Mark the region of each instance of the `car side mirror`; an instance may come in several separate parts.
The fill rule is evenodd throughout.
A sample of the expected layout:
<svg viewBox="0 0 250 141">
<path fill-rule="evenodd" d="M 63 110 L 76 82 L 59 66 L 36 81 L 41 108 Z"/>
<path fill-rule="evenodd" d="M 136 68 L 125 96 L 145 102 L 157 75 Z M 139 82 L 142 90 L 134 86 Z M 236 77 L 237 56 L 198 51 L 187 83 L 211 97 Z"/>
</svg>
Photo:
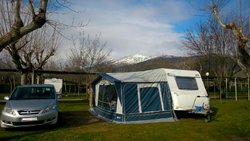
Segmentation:
<svg viewBox="0 0 250 141">
<path fill-rule="evenodd" d="M 8 101 L 9 100 L 9 96 L 5 96 L 4 99 L 4 100 Z"/>
</svg>

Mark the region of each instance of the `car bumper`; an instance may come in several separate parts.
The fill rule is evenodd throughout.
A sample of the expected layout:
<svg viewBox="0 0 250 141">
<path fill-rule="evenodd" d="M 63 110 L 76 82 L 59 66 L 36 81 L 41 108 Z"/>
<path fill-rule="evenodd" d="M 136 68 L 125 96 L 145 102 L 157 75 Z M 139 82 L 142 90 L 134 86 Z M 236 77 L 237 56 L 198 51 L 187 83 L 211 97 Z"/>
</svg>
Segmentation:
<svg viewBox="0 0 250 141">
<path fill-rule="evenodd" d="M 56 124 L 58 119 L 58 112 L 55 110 L 44 114 L 43 114 L 19 116 L 14 116 L 7 113 L 3 112 L 1 118 L 1 127 L 4 128 L 10 128 L 21 127 L 25 127 L 38 126 L 48 124 Z"/>
</svg>

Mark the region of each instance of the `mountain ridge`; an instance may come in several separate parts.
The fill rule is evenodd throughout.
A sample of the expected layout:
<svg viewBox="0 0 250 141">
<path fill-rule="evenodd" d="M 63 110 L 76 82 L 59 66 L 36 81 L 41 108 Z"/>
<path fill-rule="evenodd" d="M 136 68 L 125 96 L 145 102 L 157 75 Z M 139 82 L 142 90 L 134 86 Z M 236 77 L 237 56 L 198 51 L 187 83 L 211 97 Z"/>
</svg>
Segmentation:
<svg viewBox="0 0 250 141">
<path fill-rule="evenodd" d="M 135 55 L 131 55 L 123 57 L 119 59 L 114 62 L 116 64 L 135 64 L 143 62 L 153 58 L 154 57 L 148 56 L 147 56 L 139 54 L 133 54 Z"/>
<path fill-rule="evenodd" d="M 115 62 L 114 60 L 114 64 L 122 64 L 129 65 L 141 63 L 154 59 L 159 58 L 176 58 L 177 56 L 168 55 L 158 56 L 147 56 L 139 54 L 136 54 L 132 55 L 126 56 L 116 60 Z"/>
</svg>

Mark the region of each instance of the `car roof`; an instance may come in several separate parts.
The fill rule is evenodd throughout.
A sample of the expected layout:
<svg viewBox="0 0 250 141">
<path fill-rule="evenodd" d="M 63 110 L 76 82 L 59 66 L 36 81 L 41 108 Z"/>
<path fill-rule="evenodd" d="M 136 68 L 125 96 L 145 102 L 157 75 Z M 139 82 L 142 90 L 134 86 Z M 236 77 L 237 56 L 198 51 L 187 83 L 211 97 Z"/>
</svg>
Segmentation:
<svg viewBox="0 0 250 141">
<path fill-rule="evenodd" d="M 16 87 L 34 87 L 32 88 L 37 87 L 54 87 L 54 85 L 50 84 L 34 84 L 30 85 L 21 85 Z"/>
</svg>

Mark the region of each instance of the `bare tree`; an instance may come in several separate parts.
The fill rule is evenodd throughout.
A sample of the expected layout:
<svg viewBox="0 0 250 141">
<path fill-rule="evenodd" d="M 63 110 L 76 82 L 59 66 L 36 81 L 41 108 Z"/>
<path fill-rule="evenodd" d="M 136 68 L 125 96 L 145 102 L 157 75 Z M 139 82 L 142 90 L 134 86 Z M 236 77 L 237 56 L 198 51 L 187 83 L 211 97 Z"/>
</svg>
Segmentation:
<svg viewBox="0 0 250 141">
<path fill-rule="evenodd" d="M 196 27 L 197 27 L 195 32 L 190 30 L 186 32 L 186 39 L 184 43 L 185 47 L 189 50 L 191 55 L 206 56 L 208 61 L 204 62 L 208 65 L 207 66 L 205 71 L 213 71 L 214 75 L 221 76 L 231 76 L 234 72 L 235 71 L 232 66 L 235 66 L 230 64 L 233 64 L 226 61 L 232 60 L 231 61 L 233 60 L 228 58 L 234 58 L 235 54 L 236 54 L 235 45 L 235 40 L 231 39 L 232 35 L 230 32 L 222 30 L 213 18 L 208 19 L 210 20 L 204 22 L 198 23 Z M 218 63 L 223 63 L 221 64 L 216 64 Z M 218 69 L 215 68 L 218 67 Z"/>
<path fill-rule="evenodd" d="M 57 29 L 52 29 L 52 30 L 46 26 L 44 26 L 41 30 L 37 31 L 34 32 L 31 41 L 28 45 L 23 51 L 24 55 L 30 54 L 26 57 L 26 61 L 29 62 L 31 62 L 33 70 L 37 71 L 41 71 L 45 68 L 44 67 L 48 61 L 52 56 L 54 56 L 59 44 L 59 37 L 56 31 L 55 30 Z M 37 84 L 39 84 L 41 73 L 37 73 Z M 28 53 L 27 51 L 28 49 Z"/>
<path fill-rule="evenodd" d="M 2 51 L 0 55 L 0 68 L 3 69 L 11 69 L 15 68 L 15 66 L 12 61 L 11 58 L 11 57 L 7 51 Z"/>
<path fill-rule="evenodd" d="M 202 22 L 197 25 L 196 31 L 188 31 L 186 34 L 186 39 L 184 43 L 185 47 L 188 48 L 191 54 L 200 56 L 202 57 L 197 57 L 200 61 L 201 66 L 202 68 L 202 72 L 200 73 L 204 74 L 208 72 L 217 78 L 218 87 L 222 95 L 223 83 L 223 79 L 226 77 L 230 77 L 234 75 L 237 71 L 237 67 L 236 62 L 234 59 L 237 52 L 235 50 L 236 43 L 235 40 L 232 40 L 232 35 L 231 33 L 220 28 L 218 24 L 215 19 L 211 18 L 208 21 Z"/>
<path fill-rule="evenodd" d="M 239 19 L 237 20 L 233 20 L 230 22 L 226 22 L 222 20 L 220 13 L 221 8 L 226 4 L 222 2 L 224 1 L 219 1 L 211 0 L 212 4 L 210 7 L 210 9 L 221 28 L 231 30 L 234 36 L 232 39 L 235 39 L 237 42 L 237 47 L 238 51 L 237 58 L 237 63 L 245 73 L 249 76 L 250 76 L 250 26 L 250 19 L 248 20 L 246 18 L 246 17 L 239 16 Z M 241 7 L 239 10 L 239 13 L 243 12 L 242 11 Z M 249 21 L 247 22 L 249 23 L 244 23 L 243 21 Z M 245 28 L 248 27 L 243 24 L 248 25 L 249 28 Z M 248 14 L 248 18 L 250 18 L 250 14 L 249 16 Z M 240 3 L 240 7 L 242 4 L 243 3 Z M 250 7 L 248 7 L 249 8 L 250 10 Z"/>
<path fill-rule="evenodd" d="M 66 61 L 65 63 L 65 58 L 58 56 L 56 58 L 52 58 L 48 60 L 48 62 L 44 67 L 45 70 L 50 70 L 63 71 L 65 69 L 65 65 Z"/>
<path fill-rule="evenodd" d="M 75 40 L 74 42 L 74 46 L 71 50 L 71 54 L 69 56 L 69 62 L 72 66 L 72 68 L 90 73 L 93 72 L 97 72 L 101 65 L 105 64 L 109 60 L 108 57 L 111 51 L 106 51 L 105 49 L 106 43 L 101 41 L 101 34 L 97 35 L 96 35 L 94 39 L 91 39 L 90 36 L 85 36 L 83 32 L 82 34 L 80 34 L 79 44 L 76 44 Z M 89 105 L 91 109 L 93 105 L 93 95 L 91 91 L 92 90 L 90 84 L 94 78 L 92 78 L 94 77 L 89 75 L 86 79 L 86 87 L 87 93 L 89 97 Z"/>
<path fill-rule="evenodd" d="M 94 72 L 98 71 L 99 64 L 100 65 L 102 65 L 109 61 L 108 57 L 111 51 L 109 51 L 105 50 L 106 42 L 102 42 L 101 39 L 101 34 L 95 36 L 95 37 L 93 40 L 88 34 L 87 38 L 84 34 L 80 34 L 79 44 L 77 44 L 77 42 L 75 40 L 73 41 L 74 47 L 71 48 L 71 51 L 69 57 L 69 63 L 71 68 L 75 68 L 74 69 L 79 71 L 80 70 L 87 72 Z"/>
<path fill-rule="evenodd" d="M 58 45 L 58 38 L 56 34 L 57 27 L 55 26 L 49 28 L 49 25 L 43 26 L 46 21 L 46 12 L 48 0 L 40 0 L 40 5 L 38 1 L 34 1 L 30 0 L 25 3 L 18 0 L 8 1 L 0 1 L 0 16 L 2 20 L 0 22 L 0 51 L 4 48 L 8 51 L 17 70 L 18 70 L 22 73 L 21 78 L 21 84 L 26 84 L 26 79 L 29 73 L 35 70 L 42 70 L 48 59 L 53 56 Z M 36 29 L 43 27 L 40 31 Z M 11 34 L 10 38 L 7 37 Z M 38 75 L 38 81 L 39 79 L 39 74 Z M 7 41 L 10 39 L 11 41 Z"/>
<path fill-rule="evenodd" d="M 47 27 L 46 26 L 39 30 L 38 30 L 30 34 L 25 36 L 18 41 L 17 43 L 9 45 L 6 49 L 8 51 L 12 58 L 12 60 L 18 70 L 22 73 L 21 78 L 21 84 L 26 84 L 27 75 L 31 72 L 37 70 L 43 70 L 43 68 L 47 62 L 49 58 L 53 56 L 58 46 L 58 38 L 55 32 L 51 33 Z"/>
<path fill-rule="evenodd" d="M 0 5 L 0 11 L 1 9 L 0 16 L 1 21 L 0 40 L 0 52 L 6 47 L 11 44 L 15 43 L 25 35 L 37 29 L 42 27 L 46 22 L 46 16 L 47 10 L 48 0 L 40 0 L 40 3 L 38 7 L 34 6 L 38 3 L 34 3 L 38 1 L 28 0 L 26 6 L 24 1 L 18 0 L 1 0 Z M 29 15 L 31 18 L 26 22 L 23 21 L 22 16 L 24 13 L 24 11 L 22 11 L 23 7 L 26 7 L 27 11 L 26 15 Z"/>
</svg>

